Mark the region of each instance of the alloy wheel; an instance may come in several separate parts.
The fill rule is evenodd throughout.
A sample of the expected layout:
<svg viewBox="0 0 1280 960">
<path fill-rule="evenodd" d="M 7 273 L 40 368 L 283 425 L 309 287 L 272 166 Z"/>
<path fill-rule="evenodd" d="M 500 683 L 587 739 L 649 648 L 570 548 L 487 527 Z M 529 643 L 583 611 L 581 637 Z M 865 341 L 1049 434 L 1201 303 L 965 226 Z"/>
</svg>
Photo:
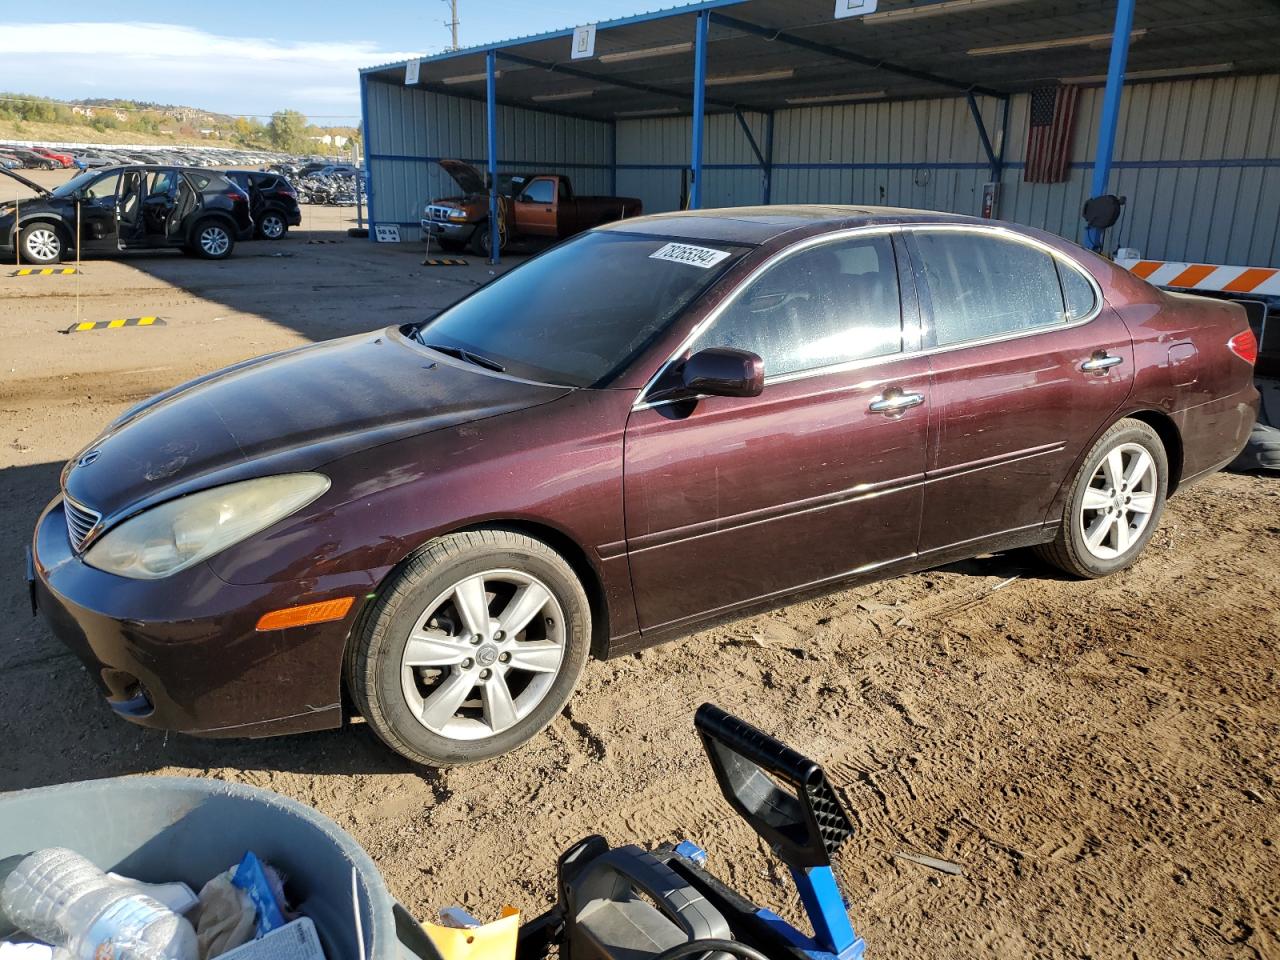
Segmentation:
<svg viewBox="0 0 1280 960">
<path fill-rule="evenodd" d="M 56 232 L 51 228 L 39 227 L 28 232 L 25 244 L 27 252 L 34 260 L 47 261 L 55 260 L 60 255 L 60 242 Z"/>
<path fill-rule="evenodd" d="M 505 731 L 530 714 L 549 693 L 565 658 L 565 616 L 557 599 L 544 583 L 527 573 L 509 569 L 496 569 L 462 579 L 436 598 L 417 619 L 401 657 L 401 684 L 406 703 L 419 723 L 437 735 L 457 740 L 482 740 Z"/>
<path fill-rule="evenodd" d="M 1085 491 L 1077 519 L 1085 548 L 1097 559 L 1111 560 L 1121 556 L 1140 540 L 1150 521 L 1157 504 L 1158 477 L 1156 463 L 1146 448 L 1137 443 L 1124 443 L 1110 450 L 1098 465 Z"/>
<path fill-rule="evenodd" d="M 283 235 L 285 228 L 283 220 L 277 214 L 269 214 L 264 217 L 261 227 L 262 232 L 265 237 L 272 240 L 278 239 Z"/>
<path fill-rule="evenodd" d="M 223 256 L 227 251 L 230 244 L 230 238 L 223 226 L 211 225 L 206 227 L 201 231 L 199 241 L 202 251 L 212 257 Z"/>
</svg>

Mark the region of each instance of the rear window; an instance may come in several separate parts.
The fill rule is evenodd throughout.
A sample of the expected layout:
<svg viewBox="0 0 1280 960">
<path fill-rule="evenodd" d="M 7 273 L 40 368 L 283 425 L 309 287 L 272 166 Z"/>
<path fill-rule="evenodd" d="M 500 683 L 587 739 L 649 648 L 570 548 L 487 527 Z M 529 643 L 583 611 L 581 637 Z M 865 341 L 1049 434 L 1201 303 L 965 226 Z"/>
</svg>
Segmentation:
<svg viewBox="0 0 1280 960">
<path fill-rule="evenodd" d="M 212 177 L 206 174 L 189 171 L 185 171 L 185 175 L 189 183 L 197 190 L 203 190 L 207 188 L 212 181 Z"/>
<path fill-rule="evenodd" d="M 1059 260 L 1057 265 L 1065 301 L 1067 316 L 1071 321 L 1082 319 L 1092 313 L 1097 304 L 1097 294 L 1089 280 L 1076 268 Z"/>
</svg>

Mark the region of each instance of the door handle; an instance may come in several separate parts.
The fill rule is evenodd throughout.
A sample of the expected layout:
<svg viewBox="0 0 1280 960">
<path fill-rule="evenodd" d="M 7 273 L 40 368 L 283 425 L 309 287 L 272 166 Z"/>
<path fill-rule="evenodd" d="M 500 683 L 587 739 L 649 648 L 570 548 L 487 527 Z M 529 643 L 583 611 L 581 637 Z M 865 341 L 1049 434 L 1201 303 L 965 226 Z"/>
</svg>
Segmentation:
<svg viewBox="0 0 1280 960">
<path fill-rule="evenodd" d="M 906 393 L 894 390 L 889 391 L 869 404 L 869 411 L 892 416 L 924 403 L 924 395 L 919 393 Z"/>
<path fill-rule="evenodd" d="M 1124 362 L 1122 357 L 1108 355 L 1103 351 L 1099 351 L 1081 365 L 1081 370 L 1085 372 L 1098 372 L 1103 371 Z"/>
</svg>

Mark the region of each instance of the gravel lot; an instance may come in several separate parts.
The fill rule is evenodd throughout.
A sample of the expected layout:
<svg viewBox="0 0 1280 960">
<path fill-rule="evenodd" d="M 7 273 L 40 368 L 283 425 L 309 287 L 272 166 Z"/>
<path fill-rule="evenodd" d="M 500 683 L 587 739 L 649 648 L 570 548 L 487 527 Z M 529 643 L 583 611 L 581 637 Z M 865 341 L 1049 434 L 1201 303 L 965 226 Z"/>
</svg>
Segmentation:
<svg viewBox="0 0 1280 960">
<path fill-rule="evenodd" d="M 549 901 L 556 853 L 587 832 L 649 844 L 687 836 L 710 848 L 714 870 L 754 898 L 797 912 L 784 874 L 720 799 L 690 726 L 696 705 L 711 699 L 821 759 L 845 795 L 859 829 L 840 862 L 856 926 L 875 957 L 1280 957 L 1280 655 L 1280 477 L 1218 475 L 1177 495 L 1142 562 L 1120 575 L 1094 584 L 1063 580 L 1023 554 L 990 557 L 799 604 L 622 659 L 589 665 L 576 698 L 546 733 L 512 757 L 443 773 L 417 771 L 396 759 L 361 728 L 275 741 L 207 742 L 136 729 L 111 716 L 80 666 L 28 612 L 20 558 L 36 516 L 55 491 L 61 464 L 128 404 L 205 371 L 271 350 L 425 316 L 488 279 L 488 267 L 424 268 L 420 246 L 382 247 L 344 237 L 348 210 L 307 210 L 305 227 L 280 244 L 246 244 L 226 263 L 206 263 L 166 253 L 87 263 L 81 276 L 0 280 L 0 790 L 125 774 L 188 774 L 262 785 L 313 805 L 346 827 L 374 857 L 395 894 L 420 917 L 458 901 L 488 918 L 504 901 L 536 913 Z M 160 315 L 168 326 L 61 335 L 74 320 Z M 907 849 L 962 863 L 964 877 L 945 876 L 892 856 Z"/>
</svg>

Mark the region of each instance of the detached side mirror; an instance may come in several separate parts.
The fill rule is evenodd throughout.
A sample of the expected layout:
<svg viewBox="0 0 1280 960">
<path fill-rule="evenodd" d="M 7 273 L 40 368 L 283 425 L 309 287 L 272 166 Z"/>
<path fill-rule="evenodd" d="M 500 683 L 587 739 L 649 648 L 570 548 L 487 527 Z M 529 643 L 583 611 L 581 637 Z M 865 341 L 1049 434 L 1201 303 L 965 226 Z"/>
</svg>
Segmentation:
<svg viewBox="0 0 1280 960">
<path fill-rule="evenodd" d="M 684 363 L 681 371 L 683 387 L 692 395 L 703 394 L 713 396 L 740 397 L 756 397 L 762 393 L 764 385 L 764 366 L 762 358 L 751 352 L 728 348 L 706 348 L 692 355 Z"/>
</svg>

